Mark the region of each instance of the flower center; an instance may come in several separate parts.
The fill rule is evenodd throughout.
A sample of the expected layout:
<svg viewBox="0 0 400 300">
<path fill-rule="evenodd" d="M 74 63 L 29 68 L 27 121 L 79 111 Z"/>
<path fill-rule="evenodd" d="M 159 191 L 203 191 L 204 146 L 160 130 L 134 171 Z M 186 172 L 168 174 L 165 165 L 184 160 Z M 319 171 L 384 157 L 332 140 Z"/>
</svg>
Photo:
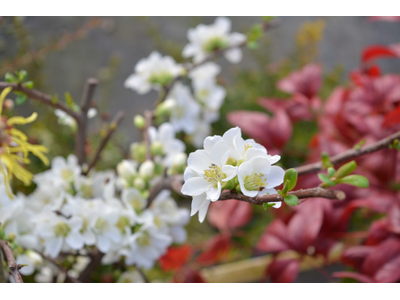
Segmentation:
<svg viewBox="0 0 400 300">
<path fill-rule="evenodd" d="M 203 45 L 203 50 L 208 53 L 218 50 L 226 48 L 228 45 L 227 41 L 220 37 L 214 37 L 210 39 Z"/>
<path fill-rule="evenodd" d="M 130 224 L 129 218 L 125 216 L 121 216 L 116 224 L 116 227 L 123 233 L 125 232 L 125 228 L 129 226 Z"/>
<path fill-rule="evenodd" d="M 150 237 L 148 233 L 147 232 L 143 232 L 143 233 L 137 240 L 138 244 L 143 247 L 150 245 Z"/>
<path fill-rule="evenodd" d="M 162 72 L 158 73 L 153 73 L 149 79 L 149 81 L 153 84 L 158 84 L 162 86 L 166 86 L 173 80 L 173 76 L 170 73 L 166 72 Z"/>
<path fill-rule="evenodd" d="M 89 199 L 92 198 L 93 194 L 93 189 L 91 185 L 85 185 L 85 184 L 81 186 L 82 195 L 85 199 Z"/>
<path fill-rule="evenodd" d="M 69 178 L 73 176 L 73 174 L 72 170 L 65 168 L 67 169 L 63 169 L 61 172 L 61 176 L 64 180 L 68 180 Z"/>
<path fill-rule="evenodd" d="M 54 228 L 54 232 L 57 237 L 65 237 L 69 234 L 70 230 L 71 230 L 69 225 L 67 223 L 61 222 L 57 224 L 56 225 Z"/>
<path fill-rule="evenodd" d="M 209 182 L 216 186 L 218 182 L 222 183 L 222 180 L 226 178 L 226 176 L 219 167 L 214 164 L 211 164 L 209 168 L 209 169 L 204 171 L 204 178 Z"/>
<path fill-rule="evenodd" d="M 105 230 L 108 224 L 107 221 L 102 218 L 100 218 L 96 221 L 95 228 L 97 229 L 101 232 Z"/>
<path fill-rule="evenodd" d="M 245 180 L 244 186 L 247 190 L 252 191 L 256 191 L 260 189 L 261 187 L 265 187 L 267 184 L 267 180 L 262 173 L 256 174 L 258 173 L 253 173 L 253 174 L 246 176 L 244 182 Z"/>
<path fill-rule="evenodd" d="M 143 204 L 140 198 L 138 197 L 134 197 L 136 198 L 132 198 L 129 202 L 132 207 L 136 212 L 140 212 L 142 210 L 143 206 Z"/>
</svg>

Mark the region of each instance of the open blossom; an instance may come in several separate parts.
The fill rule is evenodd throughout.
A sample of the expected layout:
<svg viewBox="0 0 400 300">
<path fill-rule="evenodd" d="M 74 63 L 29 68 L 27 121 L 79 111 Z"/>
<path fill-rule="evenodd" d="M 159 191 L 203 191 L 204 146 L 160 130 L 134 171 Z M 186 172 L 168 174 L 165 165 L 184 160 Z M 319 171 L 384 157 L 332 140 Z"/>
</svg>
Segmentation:
<svg viewBox="0 0 400 300">
<path fill-rule="evenodd" d="M 266 194 L 276 194 L 277 192 L 274 188 L 282 183 L 285 172 L 281 167 L 271 166 L 281 158 L 277 155 L 273 156 L 269 155 L 264 147 L 252 140 L 243 140 L 240 127 L 229 129 L 222 137 L 217 135 L 205 138 L 204 143 L 204 150 L 198 150 L 190 154 L 188 160 L 188 166 L 184 174 L 184 178 L 185 182 L 181 190 L 183 194 L 193 196 L 191 211 L 191 217 L 198 212 L 200 222 L 204 221 L 210 203 L 219 199 L 221 192 L 224 188 L 233 189 L 239 183 L 240 189 L 243 194 L 249 197 Z M 280 208 L 281 202 L 274 204 L 274 208 Z"/>
<path fill-rule="evenodd" d="M 124 83 L 125 88 L 130 88 L 141 94 L 147 94 L 152 88 L 157 90 L 163 86 L 170 84 L 175 78 L 181 74 L 183 70 L 182 66 L 176 63 L 172 57 L 168 56 L 162 57 L 160 53 L 153 51 L 148 58 L 142 59 L 135 65 L 135 73 L 129 76 Z"/>
<path fill-rule="evenodd" d="M 189 87 L 185 86 L 180 82 L 176 82 L 171 91 L 167 97 L 175 101 L 174 109 L 171 110 L 170 122 L 172 123 L 176 132 L 183 131 L 188 134 L 194 133 L 196 126 L 196 120 L 198 119 L 201 109 L 200 104 L 196 102 L 191 93 Z"/>
<path fill-rule="evenodd" d="M 185 183 L 182 188 L 182 193 L 186 195 L 197 196 L 205 192 L 211 201 L 217 201 L 220 196 L 222 188 L 226 185 L 226 183 L 236 175 L 237 169 L 236 167 L 230 165 L 226 165 L 230 153 L 230 149 L 227 143 L 223 141 L 220 141 L 213 146 L 209 154 L 204 150 L 198 150 L 190 154 L 188 160 L 188 166 L 184 174 Z"/>
<path fill-rule="evenodd" d="M 200 24 L 194 29 L 189 29 L 187 35 L 189 42 L 184 48 L 182 54 L 185 57 L 193 57 L 193 61 L 197 63 L 203 60 L 214 51 L 224 49 L 228 47 L 234 47 L 225 51 L 224 55 L 227 60 L 232 63 L 237 63 L 241 61 L 242 57 L 242 52 L 239 47 L 235 47 L 246 40 L 246 36 L 240 33 L 230 33 L 231 25 L 231 21 L 225 17 L 217 17 L 214 24 L 208 25 Z"/>
<path fill-rule="evenodd" d="M 157 129 L 151 125 L 148 129 L 148 132 L 151 144 L 151 148 L 152 154 L 158 156 L 162 156 L 161 162 L 166 166 L 170 167 L 176 154 L 184 152 L 186 147 L 184 143 L 180 140 L 175 138 L 175 131 L 173 126 L 171 123 L 165 122 Z"/>
<path fill-rule="evenodd" d="M 56 215 L 50 211 L 48 213 L 47 221 L 41 220 L 38 222 L 37 229 L 39 235 L 44 241 L 45 248 L 48 253 L 52 258 L 56 258 L 62 249 L 65 244 L 73 249 L 77 250 L 82 248 L 84 244 L 82 236 L 80 232 L 84 221 L 78 217 L 72 217 L 68 219 Z"/>
</svg>

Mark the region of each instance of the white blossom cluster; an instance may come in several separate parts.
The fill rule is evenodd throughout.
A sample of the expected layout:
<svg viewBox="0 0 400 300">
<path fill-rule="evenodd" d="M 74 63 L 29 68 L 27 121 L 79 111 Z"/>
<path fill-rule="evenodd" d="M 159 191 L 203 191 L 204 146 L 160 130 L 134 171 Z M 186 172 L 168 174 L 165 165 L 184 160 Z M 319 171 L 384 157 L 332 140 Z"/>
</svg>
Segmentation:
<svg viewBox="0 0 400 300">
<path fill-rule="evenodd" d="M 81 254 L 75 262 L 72 274 L 78 276 L 90 259 L 84 255 L 88 253 L 89 247 L 95 247 L 104 254 L 102 264 L 109 264 L 120 261 L 121 257 L 125 257 L 125 264 L 150 269 L 172 243 L 183 243 L 186 239 L 186 231 L 184 227 L 189 221 L 189 211 L 184 208 L 179 208 L 168 190 L 162 190 L 148 206 L 148 190 L 156 176 L 155 165 L 151 160 L 140 164 L 132 160 L 124 160 L 118 166 L 117 175 L 112 171 L 98 172 L 92 171 L 86 176 L 81 174 L 81 169 L 75 156 L 70 154 L 67 159 L 56 157 L 52 160 L 51 169 L 36 175 L 34 179 L 37 186 L 34 192 L 27 196 L 19 193 L 13 201 L 8 197 L 4 185 L 0 185 L 0 229 L 8 240 L 13 240 L 20 246 L 29 250 L 17 255 L 17 262 L 28 266 L 21 269 L 22 275 L 29 275 L 38 270 L 35 280 L 40 281 L 50 281 L 59 271 L 44 261 L 37 252 L 42 253 L 52 258 L 56 258 L 62 253 Z M 165 158 L 159 157 L 164 163 L 170 160 Z M 161 143 L 167 143 L 167 140 L 160 139 Z"/>
<path fill-rule="evenodd" d="M 138 62 L 132 75 L 127 78 L 124 85 L 140 94 L 145 94 L 152 89 L 160 90 L 164 87 L 170 87 L 165 101 L 158 105 L 156 112 L 163 117 L 167 115 L 171 124 L 177 133 L 182 131 L 191 138 L 191 143 L 197 147 L 201 147 L 203 141 L 211 132 L 211 124 L 219 119 L 219 111 L 226 96 L 225 88 L 217 84 L 217 76 L 221 71 L 220 66 L 213 62 L 207 62 L 195 67 L 189 65 L 187 69 L 182 65 L 175 62 L 171 56 L 163 56 L 154 50 L 148 58 L 142 59 Z M 183 49 L 182 56 L 186 58 L 192 57 L 194 64 L 200 63 L 216 50 L 224 50 L 225 57 L 232 63 L 239 63 L 242 58 L 242 52 L 238 46 L 246 40 L 246 35 L 230 32 L 231 22 L 227 17 L 218 17 L 212 25 L 199 24 L 196 28 L 189 30 L 187 35 L 189 42 Z M 176 79 L 181 76 L 186 76 L 190 79 L 191 85 L 186 85 Z"/>
<path fill-rule="evenodd" d="M 281 167 L 271 165 L 279 161 L 280 157 L 279 155 L 270 156 L 265 148 L 251 139 L 245 140 L 242 138 L 241 129 L 237 127 L 229 130 L 222 136 L 207 137 L 204 141 L 204 149 L 197 150 L 189 155 L 188 162 L 188 166 L 184 173 L 184 178 L 185 182 L 182 188 L 182 193 L 193 197 L 191 215 L 199 211 L 199 221 L 203 222 L 211 202 L 217 201 L 220 197 L 222 190 L 227 189 L 231 190 L 235 189 L 240 191 L 245 195 L 249 197 L 254 197 L 258 195 L 271 194 L 278 194 L 274 188 L 282 184 L 285 172 Z M 275 202 L 274 208 L 280 208 L 281 202 Z"/>
</svg>

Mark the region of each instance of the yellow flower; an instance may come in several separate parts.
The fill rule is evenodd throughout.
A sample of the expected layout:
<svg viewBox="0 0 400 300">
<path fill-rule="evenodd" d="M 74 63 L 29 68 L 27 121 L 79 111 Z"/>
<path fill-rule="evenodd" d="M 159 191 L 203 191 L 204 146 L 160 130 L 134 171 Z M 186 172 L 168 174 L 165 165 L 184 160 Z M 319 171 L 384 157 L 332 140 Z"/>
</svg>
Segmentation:
<svg viewBox="0 0 400 300">
<path fill-rule="evenodd" d="M 23 125 L 35 121 L 38 115 L 35 111 L 30 117 L 26 118 L 19 116 L 8 118 L 2 115 L 2 111 L 3 103 L 7 95 L 11 92 L 12 88 L 10 87 L 4 89 L 0 95 L 0 172 L 3 176 L 8 195 L 13 199 L 13 195 L 9 185 L 10 180 L 14 176 L 20 180 L 26 185 L 30 184 L 34 175 L 24 168 L 21 163 L 26 164 L 31 163 L 27 156 L 31 153 L 41 159 L 45 165 L 49 165 L 49 161 L 44 153 L 49 152 L 47 148 L 41 145 L 33 145 L 29 143 L 26 135 L 19 130 L 13 127 L 15 125 Z"/>
</svg>

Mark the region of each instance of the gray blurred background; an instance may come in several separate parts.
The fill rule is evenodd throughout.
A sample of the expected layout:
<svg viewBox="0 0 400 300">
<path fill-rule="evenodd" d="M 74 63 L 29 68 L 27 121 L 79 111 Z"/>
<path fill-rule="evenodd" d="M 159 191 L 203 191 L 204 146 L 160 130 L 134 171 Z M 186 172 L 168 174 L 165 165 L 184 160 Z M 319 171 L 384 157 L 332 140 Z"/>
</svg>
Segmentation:
<svg viewBox="0 0 400 300">
<path fill-rule="evenodd" d="M 148 56 L 153 49 L 165 54 L 169 48 L 180 49 L 187 43 L 186 33 L 188 29 L 200 23 L 208 24 L 213 23 L 215 17 L 102 17 L 99 25 L 87 32 L 84 38 L 66 42 L 65 46 L 48 53 L 40 64 L 40 74 L 43 80 L 39 85 L 46 93 L 62 95 L 68 90 L 79 102 L 86 77 L 95 77 L 100 79 L 100 85 L 96 93 L 96 98 L 102 111 L 108 111 L 112 117 L 121 108 L 126 115 L 121 131 L 131 140 L 138 139 L 138 132 L 132 125 L 132 117 L 147 108 L 151 108 L 157 96 L 156 92 L 140 95 L 123 87 L 123 82 L 131 73 L 138 60 Z M 378 22 L 371 22 L 365 17 L 280 17 L 280 26 L 267 33 L 267 38 L 270 42 L 270 53 L 273 62 L 278 61 L 291 53 L 295 46 L 295 34 L 304 22 L 320 19 L 325 22 L 324 35 L 319 47 L 319 59 L 323 64 L 324 72 L 330 71 L 335 66 L 342 65 L 346 73 L 359 65 L 361 51 L 365 46 L 373 44 L 389 44 L 400 42 L 400 23 Z M 76 31 L 91 19 L 87 17 L 26 17 L 21 20 L 24 25 L 23 29 L 28 36 L 30 48 L 39 49 L 59 40 L 68 33 Z M 7 28 L 0 33 L 0 63 L 5 71 L 4 64 L 9 63 L 14 64 L 17 50 L 21 51 L 21 45 L 16 44 L 15 37 L 19 33 L 7 34 Z M 248 49 L 244 49 L 244 61 L 237 65 L 228 64 L 222 57 L 219 61 L 223 67 L 223 75 L 229 80 L 231 73 L 239 68 L 251 68 L 256 62 Z M 252 24 L 261 22 L 261 17 L 231 17 L 233 30 L 246 33 Z M 385 71 L 397 72 L 400 66 L 399 60 L 386 60 L 381 64 Z M 2 20 L 5 25 L 7 27 L 7 20 Z"/>
</svg>

